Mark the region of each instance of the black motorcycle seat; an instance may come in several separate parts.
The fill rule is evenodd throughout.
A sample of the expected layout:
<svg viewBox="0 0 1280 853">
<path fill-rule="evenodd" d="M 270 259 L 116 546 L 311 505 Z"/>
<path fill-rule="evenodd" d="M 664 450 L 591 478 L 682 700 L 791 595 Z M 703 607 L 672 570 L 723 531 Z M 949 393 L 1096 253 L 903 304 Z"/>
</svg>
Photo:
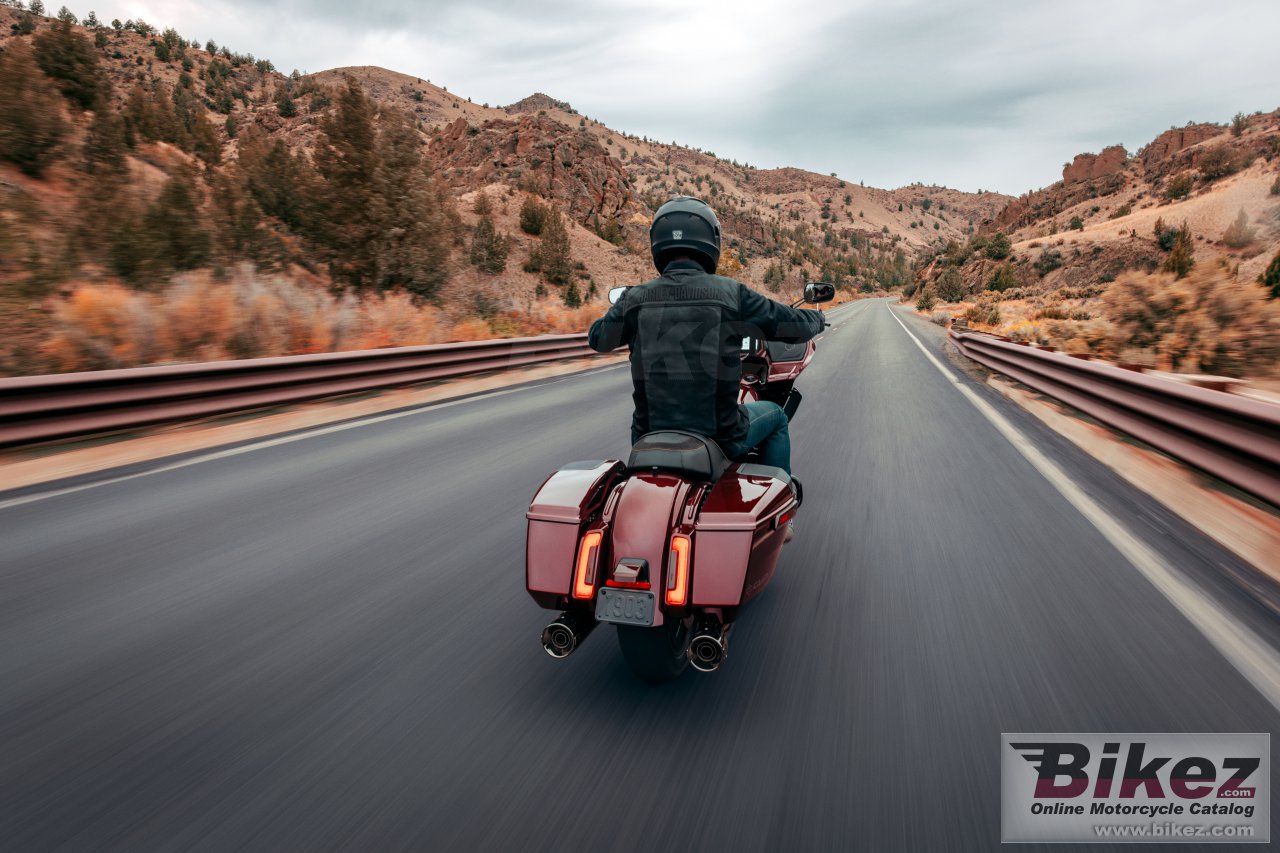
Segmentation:
<svg viewBox="0 0 1280 853">
<path fill-rule="evenodd" d="M 643 435 L 633 446 L 627 464 L 628 473 L 662 471 L 680 474 L 694 480 L 714 482 L 721 476 L 731 463 L 714 440 L 694 433 L 679 431 L 659 431 Z"/>
</svg>

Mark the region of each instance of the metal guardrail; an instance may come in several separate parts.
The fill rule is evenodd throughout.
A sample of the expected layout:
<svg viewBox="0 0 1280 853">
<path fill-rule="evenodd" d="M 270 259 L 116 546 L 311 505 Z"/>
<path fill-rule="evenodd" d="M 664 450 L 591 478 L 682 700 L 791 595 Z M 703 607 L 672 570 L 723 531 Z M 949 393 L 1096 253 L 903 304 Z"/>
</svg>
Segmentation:
<svg viewBox="0 0 1280 853">
<path fill-rule="evenodd" d="M 1280 506 L 1280 406 L 1217 390 L 1197 387 L 1118 366 L 1014 342 L 955 326 L 949 333 L 960 352 L 973 360 L 1071 406 L 1100 421 L 1275 506 Z"/>
<path fill-rule="evenodd" d="M 281 405 L 324 397 L 383 389 L 426 381 L 454 378 L 575 357 L 596 356 L 586 343 L 586 334 L 575 334 L 189 364 L 0 379 L 0 446 L 13 446 L 142 427 L 160 423 Z"/>
</svg>

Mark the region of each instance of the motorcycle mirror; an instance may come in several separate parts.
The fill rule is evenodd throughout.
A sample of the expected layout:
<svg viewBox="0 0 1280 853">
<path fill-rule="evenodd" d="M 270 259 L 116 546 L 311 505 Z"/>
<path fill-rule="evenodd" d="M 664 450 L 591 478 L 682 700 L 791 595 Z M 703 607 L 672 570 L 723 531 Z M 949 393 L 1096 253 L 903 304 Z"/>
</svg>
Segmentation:
<svg viewBox="0 0 1280 853">
<path fill-rule="evenodd" d="M 817 304 L 833 300 L 835 296 L 835 287 L 833 284 L 824 282 L 811 282 L 806 285 L 805 291 L 804 302 L 812 304 Z"/>
<path fill-rule="evenodd" d="M 628 286 L 620 286 L 609 289 L 608 296 L 609 304 L 616 304 L 622 296 L 629 288 Z"/>
</svg>

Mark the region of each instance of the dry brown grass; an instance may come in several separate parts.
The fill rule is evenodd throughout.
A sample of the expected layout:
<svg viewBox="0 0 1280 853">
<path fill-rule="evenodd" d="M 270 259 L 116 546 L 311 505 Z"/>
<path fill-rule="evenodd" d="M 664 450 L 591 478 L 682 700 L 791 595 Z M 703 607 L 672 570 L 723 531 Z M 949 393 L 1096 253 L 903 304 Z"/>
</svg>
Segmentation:
<svg viewBox="0 0 1280 853">
<path fill-rule="evenodd" d="M 350 294 L 335 295 L 312 284 L 295 282 L 283 276 L 262 276 L 247 266 L 238 269 L 230 281 L 220 282 L 205 274 L 180 275 L 167 289 L 153 293 L 134 290 L 115 283 L 85 284 L 52 303 L 53 329 L 41 348 L 53 369 L 61 371 L 104 369 L 162 363 L 289 355 L 585 331 L 604 311 L 599 303 L 572 309 L 550 299 L 534 303 L 528 312 L 510 312 L 487 318 L 471 317 L 452 322 L 439 309 L 398 292 L 358 299 Z"/>
<path fill-rule="evenodd" d="M 1237 277 L 1225 265 L 1204 263 L 1180 280 L 1169 274 L 1144 275 L 1131 273 L 1121 276 L 1103 297 L 1105 312 L 1112 325 L 1112 345 L 1116 350 L 1135 349 L 1153 353 L 1158 368 L 1233 376 L 1242 376 L 1270 371 L 1280 359 L 1280 304 L 1268 299 L 1266 291 L 1255 282 Z"/>
<path fill-rule="evenodd" d="M 1267 299 L 1267 290 L 1221 263 L 1202 263 L 1183 279 L 1177 279 L 1171 274 L 1125 273 L 1100 296 L 1065 288 L 1056 292 L 999 302 L 999 317 L 992 323 L 983 299 L 962 305 L 966 319 L 973 326 L 1018 340 L 1052 345 L 1071 353 L 1088 353 L 1108 359 L 1141 363 L 1163 370 L 1206 373 L 1260 379 L 1273 374 L 1280 359 L 1280 302 Z"/>
<path fill-rule="evenodd" d="M 204 274 L 177 277 L 169 288 L 153 293 L 136 291 L 114 283 L 81 285 L 52 306 L 53 329 L 42 350 L 58 370 L 91 370 L 180 361 L 202 361 L 434 343 L 448 339 L 449 330 L 436 307 L 416 304 L 405 294 L 393 293 L 363 300 L 340 296 L 281 277 L 262 277 L 246 267 L 239 269 L 230 281 L 219 282 Z"/>
</svg>

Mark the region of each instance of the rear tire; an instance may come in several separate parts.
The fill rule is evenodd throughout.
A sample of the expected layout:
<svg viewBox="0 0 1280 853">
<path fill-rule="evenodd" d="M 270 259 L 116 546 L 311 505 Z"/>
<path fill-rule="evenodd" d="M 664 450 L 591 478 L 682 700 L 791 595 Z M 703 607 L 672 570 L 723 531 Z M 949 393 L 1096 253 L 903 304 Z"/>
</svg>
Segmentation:
<svg viewBox="0 0 1280 853">
<path fill-rule="evenodd" d="M 687 653 L 693 634 L 693 617 L 678 621 L 667 621 L 659 628 L 651 628 L 617 625 L 619 646 L 626 663 L 636 676 L 649 683 L 663 683 L 671 681 L 681 676 L 689 664 Z"/>
</svg>

